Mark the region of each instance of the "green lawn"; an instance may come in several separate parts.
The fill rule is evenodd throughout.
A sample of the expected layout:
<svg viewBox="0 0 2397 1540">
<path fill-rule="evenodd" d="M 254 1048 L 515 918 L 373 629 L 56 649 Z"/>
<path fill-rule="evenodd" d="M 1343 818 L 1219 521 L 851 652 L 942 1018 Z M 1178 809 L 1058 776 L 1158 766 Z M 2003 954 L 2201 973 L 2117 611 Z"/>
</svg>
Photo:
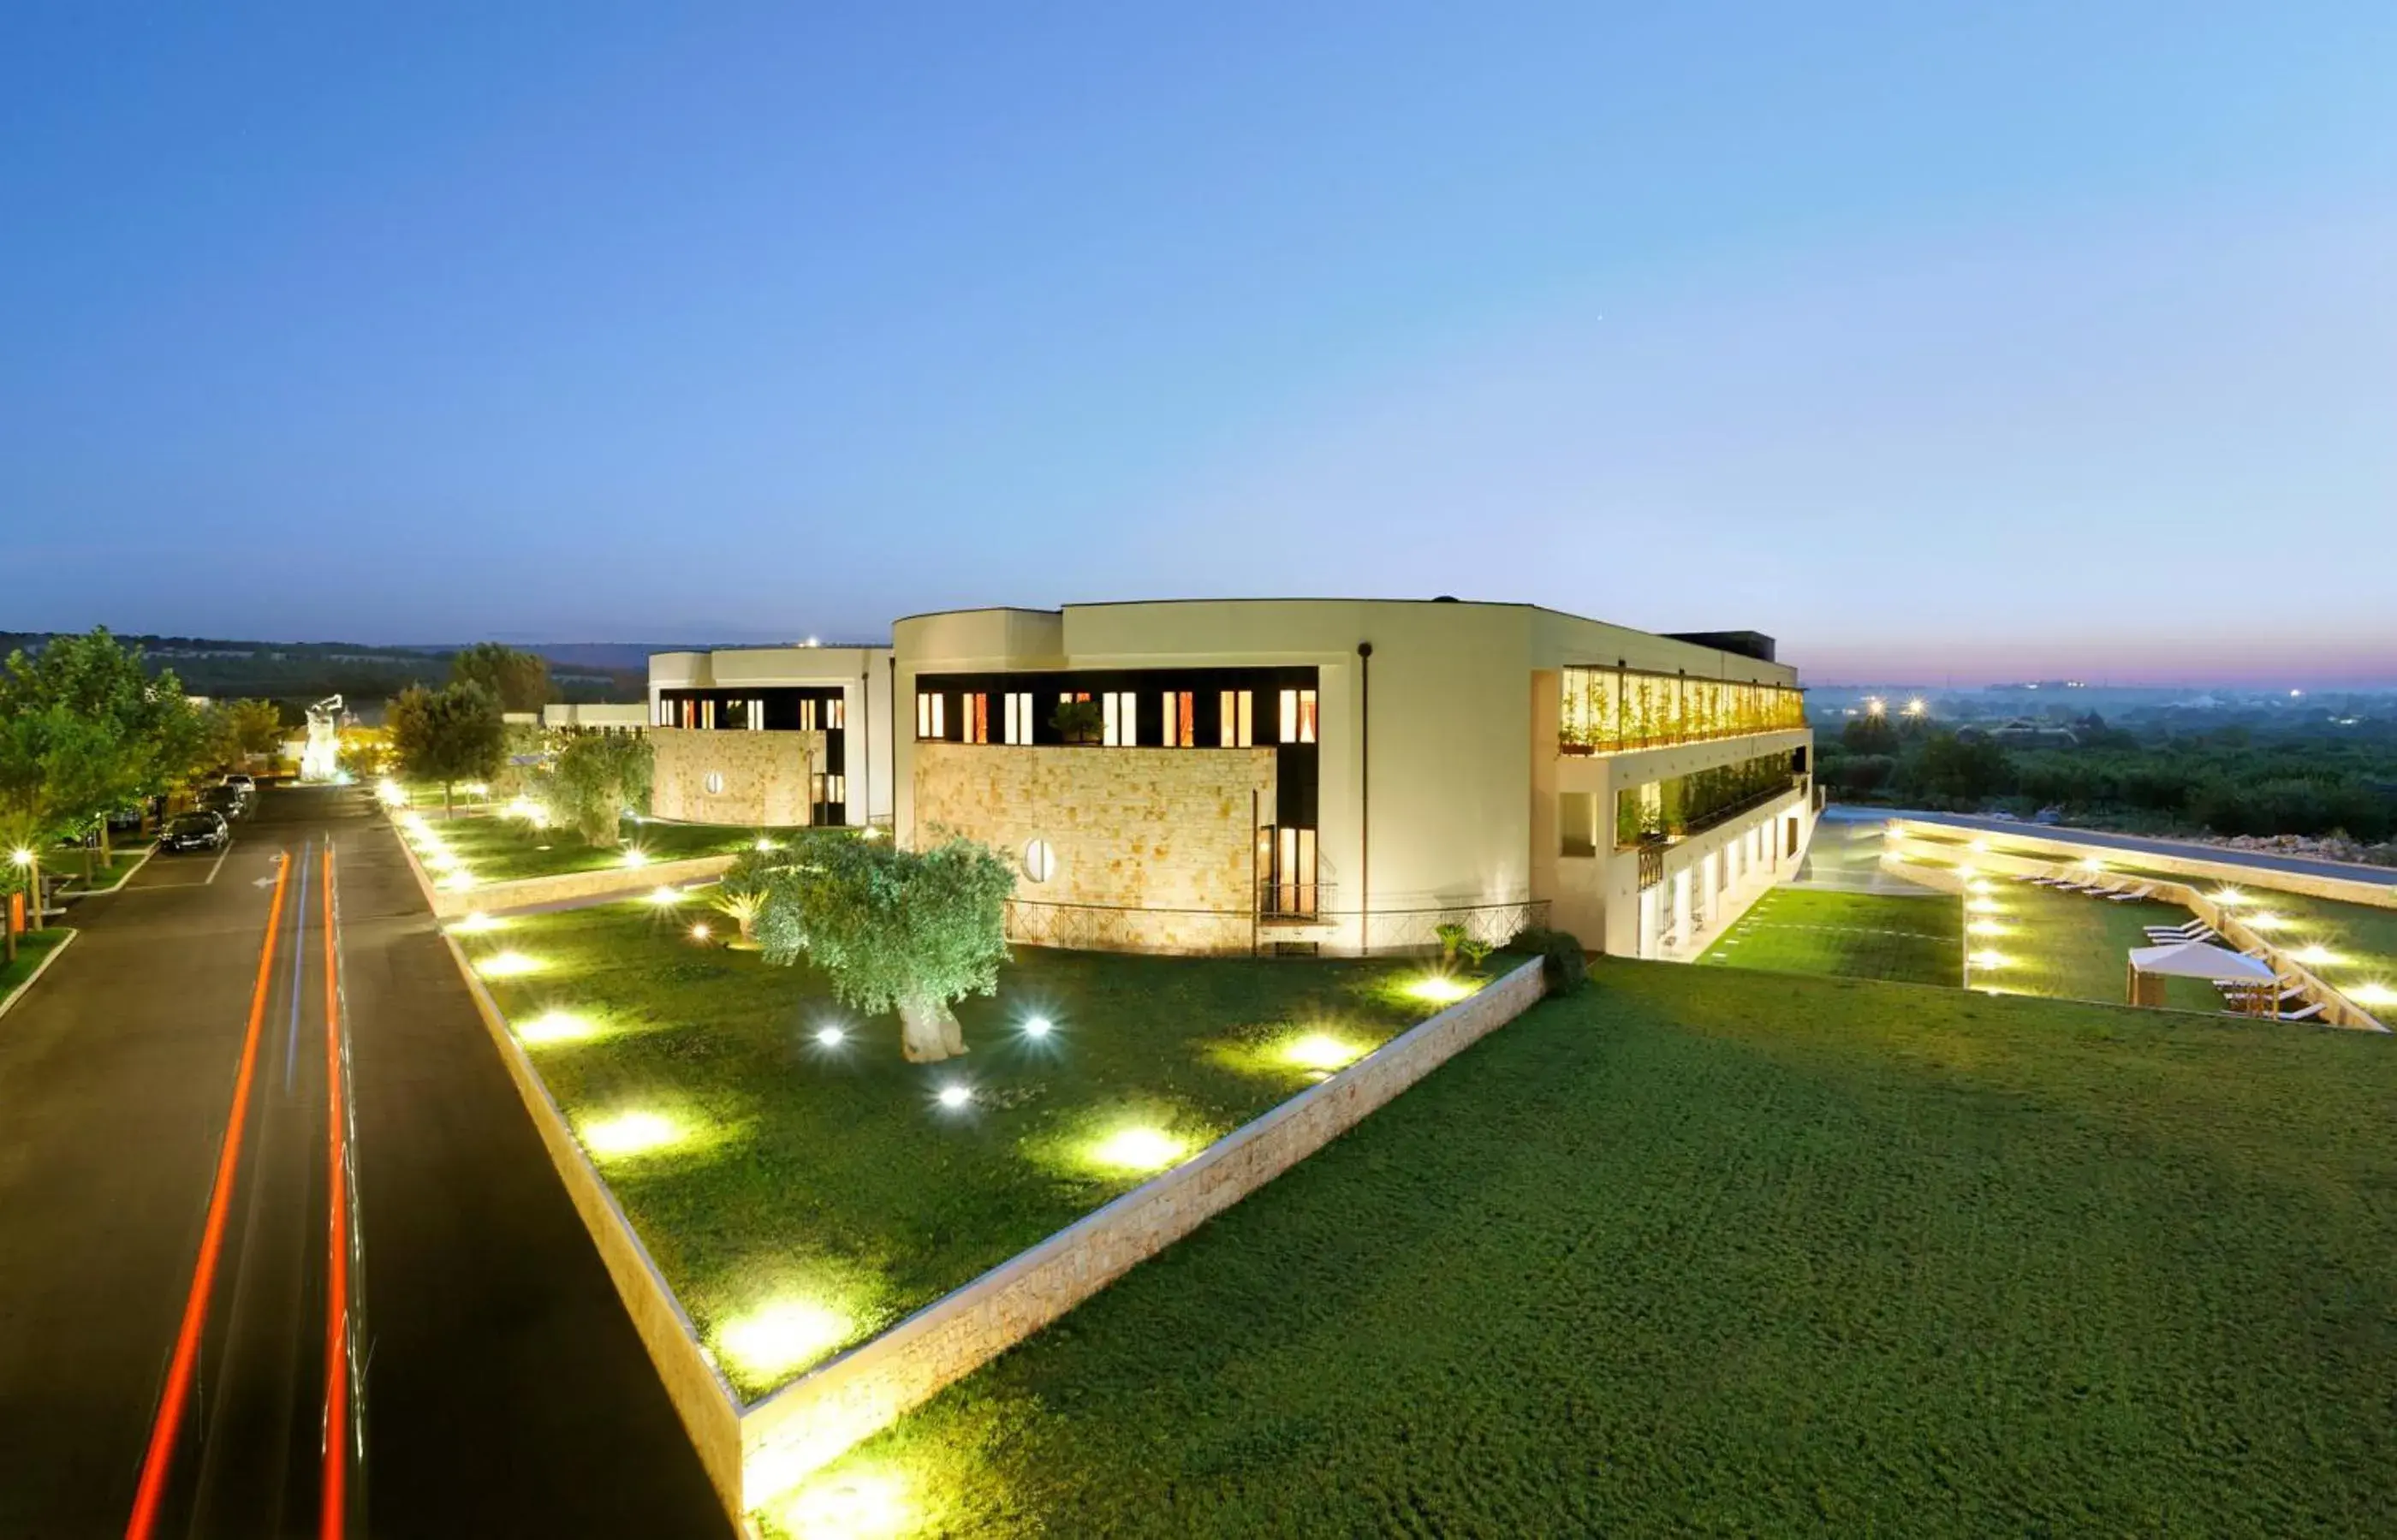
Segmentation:
<svg viewBox="0 0 2397 1540">
<path fill-rule="evenodd" d="M 73 931 L 68 928 L 53 927 L 41 931 L 25 932 L 18 936 L 18 954 L 15 962 L 0 963 L 0 998 L 4 998 L 30 976 L 48 953 L 61 944 Z M 5 916 L 0 916 L 0 923 L 5 923 Z"/>
<path fill-rule="evenodd" d="M 570 828 L 536 828 L 528 821 L 483 812 L 449 818 L 430 812 L 423 819 L 424 835 L 440 842 L 480 882 L 489 883 L 587 871 L 625 864 L 628 850 L 638 849 L 649 860 L 660 862 L 700 856 L 735 853 L 752 847 L 762 834 L 781 838 L 792 831 L 763 831 L 739 826 L 649 822 L 624 824 L 624 845 L 615 849 L 593 848 Z M 431 854 L 423 837 L 408 836 L 422 857 Z"/>
<path fill-rule="evenodd" d="M 91 861 L 94 877 L 87 881 L 84 876 L 86 857 L 81 850 L 51 850 L 43 854 L 43 870 L 49 875 L 72 877 L 75 892 L 94 893 L 110 891 L 121 883 L 150 850 L 152 841 L 136 837 L 116 839 L 109 860 L 103 862 L 94 850 Z"/>
<path fill-rule="evenodd" d="M 1960 983 L 1962 959 L 1960 901 L 1952 895 L 1896 896 L 1782 887 L 1768 891 L 1701 959 L 1707 965 L 1950 985 Z"/>
<path fill-rule="evenodd" d="M 769 1516 L 787 1533 L 1270 1535 L 2397 1533 L 2397 1041 L 2104 1007 L 1653 964 L 1599 961 L 1593 992 L 1544 1005 L 1477 1046 L 1322 1153 L 821 1476 Z"/>
<path fill-rule="evenodd" d="M 970 1054 L 939 1066 L 903 1063 L 895 1017 L 863 1021 L 836 1005 L 820 975 L 687 939 L 699 909 L 668 913 L 641 900 L 505 920 L 462 937 L 489 977 L 495 955 L 517 952 L 538 970 L 493 979 L 493 992 L 695 1323 L 744 1394 L 760 1394 L 836 1348 L 864 1338 L 1172 1164 L 1438 1009 L 1406 991 L 1422 966 L 1299 959 L 1189 959 L 1018 950 L 996 996 L 960 1005 Z M 761 1315 L 783 1321 L 797 1346 L 786 1354 L 744 1346 Z M 951 1085 L 969 1089 L 970 1104 L 945 1108 L 936 1098 Z M 611 1153 L 645 1136 L 664 1141 L 649 1154 Z M 1055 1024 L 1044 1038 L 1022 1029 L 1034 1015 Z M 815 1039 L 827 1025 L 848 1032 L 834 1047 Z"/>
<path fill-rule="evenodd" d="M 2177 905 L 2149 901 L 2120 903 L 2002 878 L 1989 879 L 1985 901 L 1995 912 L 1973 916 L 1976 923 L 1997 927 L 1996 932 L 1972 936 L 1976 961 L 1970 979 L 1973 987 L 2104 1003 L 2122 1003 L 2127 997 L 2127 952 L 2152 944 L 2145 927 L 2183 925 L 2194 917 Z M 2174 1009 L 2217 1012 L 2224 1009 L 2220 997 L 2205 980 L 2169 978 L 2165 980 L 2165 1005 Z M 1995 968 L 1978 966 L 1978 956 L 1993 951 L 2001 960 Z"/>
</svg>

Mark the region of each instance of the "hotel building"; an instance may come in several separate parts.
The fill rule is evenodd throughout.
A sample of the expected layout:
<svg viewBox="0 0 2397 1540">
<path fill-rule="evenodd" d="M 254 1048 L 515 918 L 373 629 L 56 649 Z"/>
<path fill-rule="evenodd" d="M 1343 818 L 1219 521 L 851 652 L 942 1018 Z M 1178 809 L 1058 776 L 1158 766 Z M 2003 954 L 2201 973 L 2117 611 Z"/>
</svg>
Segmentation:
<svg viewBox="0 0 2397 1540">
<path fill-rule="evenodd" d="M 677 821 L 772 826 L 888 824 L 891 811 L 891 649 L 883 647 L 795 646 L 660 653 L 649 659 L 649 736 L 655 751 L 652 815 Z"/>
</svg>

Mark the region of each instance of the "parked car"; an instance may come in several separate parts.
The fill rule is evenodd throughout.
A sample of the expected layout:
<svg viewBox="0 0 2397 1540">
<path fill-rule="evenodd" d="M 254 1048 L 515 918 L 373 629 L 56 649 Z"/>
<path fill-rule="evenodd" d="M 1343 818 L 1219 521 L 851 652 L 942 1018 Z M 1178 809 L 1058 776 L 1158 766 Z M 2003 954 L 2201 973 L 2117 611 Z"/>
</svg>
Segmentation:
<svg viewBox="0 0 2397 1540">
<path fill-rule="evenodd" d="M 248 773 L 235 772 L 227 774 L 222 783 L 228 786 L 236 788 L 247 797 L 254 798 L 259 791 L 253 777 Z"/>
<path fill-rule="evenodd" d="M 213 810 L 202 810 L 178 815 L 160 834 L 159 844 L 162 850 L 172 853 L 194 850 L 220 850 L 230 840 L 230 828 L 224 817 Z"/>
<path fill-rule="evenodd" d="M 209 788 L 201 795 L 200 803 L 202 809 L 222 815 L 228 822 L 236 821 L 248 815 L 252 806 L 251 797 L 229 783 Z"/>
</svg>

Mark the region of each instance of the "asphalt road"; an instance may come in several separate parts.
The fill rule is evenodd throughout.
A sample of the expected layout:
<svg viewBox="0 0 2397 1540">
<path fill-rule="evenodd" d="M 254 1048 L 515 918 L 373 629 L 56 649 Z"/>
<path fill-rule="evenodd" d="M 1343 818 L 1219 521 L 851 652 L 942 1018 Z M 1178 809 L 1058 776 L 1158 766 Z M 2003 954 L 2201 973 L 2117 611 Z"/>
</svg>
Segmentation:
<svg viewBox="0 0 2397 1540">
<path fill-rule="evenodd" d="M 250 1536 L 319 1533 L 328 1401 L 343 1400 L 342 1531 L 371 1535 L 725 1535 L 732 1532 L 458 978 L 387 826 L 348 791 L 274 789 L 224 856 L 158 856 L 116 893 L 82 900 L 69 917 L 84 933 L 0 1024 L 0 1537 L 125 1535 L 141 1495 L 146 1454 L 155 1473 L 156 1535 Z M 247 1043 L 252 1065 L 205 1311 L 191 1307 Z M 347 1225 L 332 1216 L 336 1085 L 346 1098 Z M 186 1393 L 165 1401 L 187 1314 L 193 1322 Z M 327 934 L 336 938 L 341 998 L 327 1000 Z M 324 852 L 329 844 L 335 909 L 328 924 Z M 271 967 L 261 972 L 271 911 L 277 914 Z M 334 1311 L 336 1254 L 350 1275 Z"/>
</svg>

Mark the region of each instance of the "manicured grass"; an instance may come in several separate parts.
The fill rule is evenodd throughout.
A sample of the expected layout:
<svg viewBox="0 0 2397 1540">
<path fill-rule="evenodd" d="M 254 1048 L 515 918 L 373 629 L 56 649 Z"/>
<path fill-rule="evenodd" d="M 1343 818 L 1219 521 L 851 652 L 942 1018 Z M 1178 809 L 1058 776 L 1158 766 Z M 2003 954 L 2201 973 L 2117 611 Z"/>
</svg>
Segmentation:
<svg viewBox="0 0 2397 1540">
<path fill-rule="evenodd" d="M 761 835 L 784 837 L 792 831 L 754 829 L 741 826 L 669 824 L 651 821 L 623 825 L 624 844 L 612 850 L 592 847 L 571 828 L 537 828 L 527 821 L 487 812 L 450 818 L 425 814 L 424 830 L 446 847 L 478 882 L 489 883 L 587 871 L 625 864 L 628 850 L 637 849 L 653 863 L 736 852 L 751 848 Z M 422 839 L 414 839 L 421 857 L 428 853 Z"/>
<path fill-rule="evenodd" d="M 768 1515 L 788 1533 L 830 1533 L 839 1514 L 888 1505 L 927 1532 L 986 1535 L 2388 1533 L 2397 1529 L 2397 1432 L 2386 1401 L 2397 1376 L 2397 1042 L 2371 1036 L 2247 1027 L 2163 1012 L 1603 960 L 1590 994 L 1541 1006 L 1466 1053 L 1317 1157 L 844 1461 Z"/>
<path fill-rule="evenodd" d="M 15 961 L 0 963 L 0 998 L 4 998 L 31 976 L 47 954 L 65 940 L 73 932 L 66 928 L 53 927 L 45 930 L 21 933 L 18 938 L 18 954 Z"/>
<path fill-rule="evenodd" d="M 1996 967 L 1974 966 L 1969 978 L 1972 987 L 2103 1003 L 2122 1003 L 2127 996 L 2127 952 L 2151 945 L 2146 926 L 2182 926 L 2194 917 L 2177 905 L 2150 901 L 2122 903 L 2001 878 L 1989 880 L 1986 900 L 1996 912 L 1973 917 L 1976 922 L 1998 927 L 1996 933 L 1972 936 L 1974 953 L 1995 952 L 2002 960 Z M 2217 992 L 2203 979 L 2166 978 L 2165 1005 L 2172 1009 L 2220 1012 L 2225 1007 Z"/>
<path fill-rule="evenodd" d="M 102 861 L 95 850 L 91 862 L 93 876 L 88 881 L 84 877 L 85 857 L 80 850 L 56 850 L 44 853 L 43 863 L 45 873 L 73 877 L 74 892 L 94 893 L 111 891 L 122 882 L 150 850 L 152 842 L 136 836 L 117 840 L 108 861 Z"/>
<path fill-rule="evenodd" d="M 904 1063 L 895 1017 L 861 1021 L 837 1005 L 820 974 L 685 939 L 703 908 L 670 913 L 638 901 L 517 918 L 463 938 L 488 974 L 493 955 L 516 950 L 539 970 L 492 981 L 492 990 L 704 1339 L 719 1346 L 759 1311 L 796 1300 L 826 1309 L 817 1358 L 876 1332 L 1154 1174 L 1105 1158 L 1105 1140 L 1145 1129 L 1191 1153 L 1322 1076 L 1285 1052 L 1312 1033 L 1332 1048 L 1326 1065 L 1369 1050 L 1439 1008 L 1404 991 L 1422 966 L 1291 959 L 1187 959 L 1018 950 L 995 997 L 960 1004 L 969 1055 L 936 1066 Z M 610 1158 L 607 1147 L 627 1116 L 664 1118 L 677 1138 L 651 1154 Z M 744 1367 L 735 1351 L 718 1355 L 743 1393 L 759 1394 L 802 1369 Z M 540 1019 L 552 1011 L 574 1011 L 591 1035 L 564 1039 Z M 952 1110 L 936 1098 L 949 1085 L 971 1089 L 971 1104 Z M 1046 1038 L 1027 1037 L 1021 1024 L 1036 1014 L 1055 1024 Z M 814 1035 L 833 1024 L 848 1038 L 827 1048 Z"/>
<path fill-rule="evenodd" d="M 1782 887 L 1767 892 L 1701 959 L 1707 965 L 1950 985 L 1960 983 L 1962 965 L 1960 901 L 1952 895 L 1896 896 Z"/>
</svg>

